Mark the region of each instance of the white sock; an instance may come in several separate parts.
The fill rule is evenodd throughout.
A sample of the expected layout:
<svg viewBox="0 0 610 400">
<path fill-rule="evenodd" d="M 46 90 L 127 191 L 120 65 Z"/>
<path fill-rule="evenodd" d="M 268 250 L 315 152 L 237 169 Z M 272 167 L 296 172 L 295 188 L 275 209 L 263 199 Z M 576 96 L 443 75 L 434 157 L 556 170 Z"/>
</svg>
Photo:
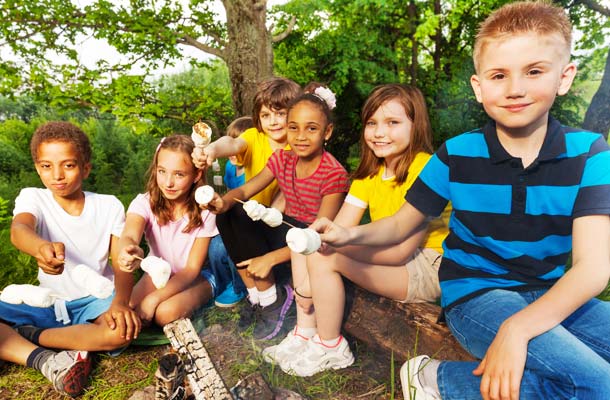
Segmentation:
<svg viewBox="0 0 610 400">
<path fill-rule="evenodd" d="M 277 299 L 277 294 L 276 285 L 274 284 L 269 288 L 265 290 L 261 291 L 258 292 L 259 296 L 259 302 L 260 306 L 265 307 L 270 305 L 274 303 Z"/>
<path fill-rule="evenodd" d="M 317 332 L 317 328 L 315 327 L 311 327 L 307 328 L 296 325 L 295 327 L 294 334 L 308 339 L 312 338 Z"/>
<path fill-rule="evenodd" d="M 342 338 L 341 334 L 340 336 L 337 337 L 337 338 L 325 340 L 320 338 L 320 342 L 327 348 L 336 348 Z"/>
<path fill-rule="evenodd" d="M 425 362 L 425 367 L 418 372 L 418 376 L 420 380 L 424 386 L 434 390 L 438 393 L 440 393 L 438 385 L 437 376 L 437 371 L 440 364 L 439 360 L 431 359 Z"/>
<path fill-rule="evenodd" d="M 249 302 L 253 305 L 255 305 L 259 304 L 259 293 L 257 288 L 255 287 L 251 287 L 253 288 L 247 288 Z"/>
</svg>

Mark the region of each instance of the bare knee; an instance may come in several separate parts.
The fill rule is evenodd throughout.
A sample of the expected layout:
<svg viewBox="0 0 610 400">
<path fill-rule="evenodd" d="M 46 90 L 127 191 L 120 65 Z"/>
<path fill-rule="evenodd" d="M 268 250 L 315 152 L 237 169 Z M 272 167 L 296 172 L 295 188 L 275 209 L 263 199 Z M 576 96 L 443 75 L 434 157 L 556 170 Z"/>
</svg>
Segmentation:
<svg viewBox="0 0 610 400">
<path fill-rule="evenodd" d="M 113 329 L 111 329 L 107 324 L 103 323 L 98 325 L 101 331 L 100 335 L 102 338 L 100 345 L 100 350 L 105 351 L 109 351 L 124 347 L 130 344 L 131 340 L 127 340 L 124 336 L 121 335 L 121 332 L 118 326 Z"/>
<path fill-rule="evenodd" d="M 175 304 L 172 306 L 166 303 L 161 303 L 157 308 L 155 314 L 154 320 L 157 325 L 162 326 L 166 325 L 181 318 L 186 318 L 192 314 L 192 310 L 186 310 L 181 308 L 175 307 Z"/>
<path fill-rule="evenodd" d="M 309 255 L 307 259 L 307 269 L 309 276 L 316 275 L 316 276 L 321 275 L 336 273 L 336 269 L 335 254 L 326 255 L 319 253 L 314 253 Z"/>
</svg>

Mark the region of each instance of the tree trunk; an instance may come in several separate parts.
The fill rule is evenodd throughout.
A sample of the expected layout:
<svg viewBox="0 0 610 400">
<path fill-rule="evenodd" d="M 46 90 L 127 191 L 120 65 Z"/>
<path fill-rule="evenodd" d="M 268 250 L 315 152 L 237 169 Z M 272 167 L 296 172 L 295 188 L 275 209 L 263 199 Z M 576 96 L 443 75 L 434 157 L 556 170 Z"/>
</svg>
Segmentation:
<svg viewBox="0 0 610 400">
<path fill-rule="evenodd" d="M 232 87 L 232 98 L 235 109 L 239 115 L 251 115 L 254 96 L 256 92 L 257 83 L 273 75 L 273 53 L 271 36 L 266 27 L 266 0 L 223 0 L 227 19 L 228 38 L 225 50 L 227 64 Z"/>
<path fill-rule="evenodd" d="M 583 124 L 583 128 L 590 131 L 602 133 L 607 140 L 610 127 L 610 51 L 609 49 L 607 56 L 605 67 L 601 83 L 597 91 L 594 95 L 590 104 L 586 112 Z"/>
<path fill-rule="evenodd" d="M 346 320 L 344 324 L 345 331 L 357 339 L 365 343 L 374 351 L 384 351 L 389 354 L 393 353 L 396 360 L 403 361 L 420 354 L 425 354 L 441 360 L 471 360 L 475 359 L 461 347 L 444 324 L 436 323 L 441 308 L 431 303 L 423 303 L 403 304 L 378 296 L 346 282 L 347 296 L 347 303 Z"/>
</svg>

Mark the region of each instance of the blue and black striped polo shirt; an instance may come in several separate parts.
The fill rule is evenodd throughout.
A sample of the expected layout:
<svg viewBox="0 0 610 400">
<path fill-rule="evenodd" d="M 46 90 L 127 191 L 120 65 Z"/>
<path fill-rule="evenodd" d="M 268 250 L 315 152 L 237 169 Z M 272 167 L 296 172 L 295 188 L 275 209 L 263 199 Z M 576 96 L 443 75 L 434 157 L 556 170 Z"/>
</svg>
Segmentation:
<svg viewBox="0 0 610 400">
<path fill-rule="evenodd" d="M 453 138 L 442 145 L 428 163 L 406 195 L 406 200 L 424 214 L 438 216 L 448 203 L 452 202 L 453 210 L 449 224 L 450 232 L 443 245 L 444 254 L 439 274 L 442 292 L 441 304 L 444 309 L 496 288 L 520 291 L 550 287 L 562 276 L 572 247 L 572 219 L 583 216 L 610 214 L 610 150 L 602 135 L 563 126 L 550 117 L 546 136 L 538 158 L 524 170 L 521 160 L 508 154 L 498 140 L 494 122 L 482 128 Z"/>
</svg>

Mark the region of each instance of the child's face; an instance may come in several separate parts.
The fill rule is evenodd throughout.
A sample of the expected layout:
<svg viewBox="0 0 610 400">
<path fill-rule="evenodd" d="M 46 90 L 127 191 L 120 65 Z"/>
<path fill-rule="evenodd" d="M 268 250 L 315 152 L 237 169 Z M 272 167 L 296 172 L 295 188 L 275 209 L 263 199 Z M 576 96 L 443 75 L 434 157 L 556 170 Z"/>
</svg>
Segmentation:
<svg viewBox="0 0 610 400">
<path fill-rule="evenodd" d="M 70 199 L 75 199 L 80 197 L 82 193 L 82 181 L 88 177 L 91 168 L 90 164 L 82 165 L 79 160 L 78 153 L 75 147 L 72 143 L 61 141 L 53 141 L 49 142 L 42 142 L 38 148 L 37 153 L 37 159 L 35 166 L 37 172 L 44 186 L 52 192 L 55 198 Z"/>
<path fill-rule="evenodd" d="M 404 106 L 396 99 L 391 99 L 380 106 L 365 124 L 364 131 L 364 138 L 368 147 L 372 150 L 376 157 L 385 159 L 387 164 L 398 157 L 405 152 L 410 143 L 413 123 L 407 115 Z"/>
<path fill-rule="evenodd" d="M 279 143 L 284 143 L 286 140 L 286 127 L 287 109 L 278 109 L 278 110 L 269 108 L 263 105 L 259 114 L 260 121 L 263 132 L 273 140 Z"/>
<path fill-rule="evenodd" d="M 471 83 L 477 99 L 491 118 L 496 121 L 498 129 L 507 133 L 526 135 L 532 132 L 537 128 L 546 126 L 548 114 L 556 95 L 564 95 L 569 89 L 577 69 L 572 63 L 566 64 L 565 43 L 559 34 L 544 35 L 533 33 L 523 33 L 504 39 L 491 40 L 479 55 L 479 66 L 477 74 L 472 76 Z"/>
<path fill-rule="evenodd" d="M 291 148 L 298 157 L 307 161 L 322 155 L 324 142 L 331 137 L 333 126 L 329 124 L 325 114 L 315 105 L 306 101 L 302 101 L 294 106 L 290 111 L 288 116 L 287 131 L 288 131 L 287 138 Z"/>
<path fill-rule="evenodd" d="M 174 151 L 167 149 L 160 149 L 157 160 L 157 167 L 156 174 L 157 184 L 164 197 L 171 201 L 178 202 L 185 202 L 192 186 L 201 176 L 201 171 L 194 168 L 192 164 L 189 156 L 179 151 Z"/>
</svg>

